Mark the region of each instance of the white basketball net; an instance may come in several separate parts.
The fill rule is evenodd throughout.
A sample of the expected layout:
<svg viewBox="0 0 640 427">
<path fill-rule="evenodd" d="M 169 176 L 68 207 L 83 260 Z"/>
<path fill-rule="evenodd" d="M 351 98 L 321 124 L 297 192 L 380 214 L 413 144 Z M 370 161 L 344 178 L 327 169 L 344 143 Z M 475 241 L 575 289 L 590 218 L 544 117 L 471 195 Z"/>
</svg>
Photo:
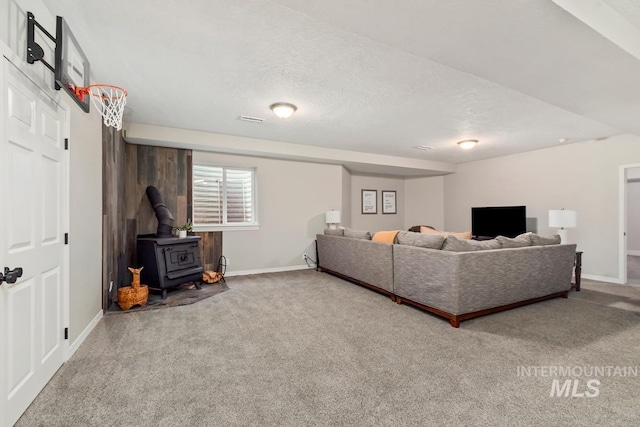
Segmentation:
<svg viewBox="0 0 640 427">
<path fill-rule="evenodd" d="M 108 85 L 92 85 L 87 88 L 94 105 L 103 116 L 103 121 L 106 126 L 114 127 L 118 130 L 122 129 L 122 120 L 124 108 L 126 104 L 127 91 L 119 87 Z"/>
</svg>

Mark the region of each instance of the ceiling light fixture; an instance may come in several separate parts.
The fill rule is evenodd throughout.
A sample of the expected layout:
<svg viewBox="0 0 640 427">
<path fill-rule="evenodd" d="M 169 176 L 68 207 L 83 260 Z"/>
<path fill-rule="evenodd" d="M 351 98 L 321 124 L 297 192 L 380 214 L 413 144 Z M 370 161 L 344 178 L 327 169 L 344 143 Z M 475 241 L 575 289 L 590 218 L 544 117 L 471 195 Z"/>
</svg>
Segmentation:
<svg viewBox="0 0 640 427">
<path fill-rule="evenodd" d="M 560 138 L 559 141 L 560 143 L 564 143 L 568 141 L 568 138 Z"/>
<path fill-rule="evenodd" d="M 457 143 L 461 148 L 466 149 L 470 149 L 474 147 L 475 147 L 478 142 L 478 140 L 462 140 L 464 141 L 460 141 Z"/>
<path fill-rule="evenodd" d="M 285 119 L 289 117 L 297 110 L 296 106 L 290 103 L 279 102 L 271 105 L 270 108 L 276 116 L 280 118 Z"/>
</svg>

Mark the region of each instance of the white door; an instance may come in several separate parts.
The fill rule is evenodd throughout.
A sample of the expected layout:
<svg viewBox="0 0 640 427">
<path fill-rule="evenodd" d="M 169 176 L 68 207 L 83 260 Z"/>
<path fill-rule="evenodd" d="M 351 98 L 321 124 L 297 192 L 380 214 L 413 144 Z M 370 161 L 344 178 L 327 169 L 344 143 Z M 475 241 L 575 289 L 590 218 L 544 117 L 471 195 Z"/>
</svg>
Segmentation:
<svg viewBox="0 0 640 427">
<path fill-rule="evenodd" d="M 63 315 L 65 308 L 63 299 L 66 277 L 64 269 L 64 217 L 66 213 L 66 158 L 64 144 L 65 112 L 9 62 L 3 58 L 0 76 L 2 91 L 0 111 L 2 136 L 0 143 L 0 272 L 4 274 L 4 267 L 24 269 L 22 276 L 13 284 L 3 282 L 0 286 L 0 427 L 12 426 L 62 364 L 65 356 Z"/>
</svg>

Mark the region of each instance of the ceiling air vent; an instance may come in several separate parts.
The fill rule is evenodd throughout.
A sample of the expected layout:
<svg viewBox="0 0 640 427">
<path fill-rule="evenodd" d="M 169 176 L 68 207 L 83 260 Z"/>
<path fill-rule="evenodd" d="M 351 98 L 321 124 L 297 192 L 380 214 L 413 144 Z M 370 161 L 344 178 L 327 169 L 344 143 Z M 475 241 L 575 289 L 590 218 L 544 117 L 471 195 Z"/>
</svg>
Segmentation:
<svg viewBox="0 0 640 427">
<path fill-rule="evenodd" d="M 256 117 L 241 115 L 240 118 L 240 120 L 256 123 L 261 123 L 265 120 L 264 119 Z"/>
</svg>

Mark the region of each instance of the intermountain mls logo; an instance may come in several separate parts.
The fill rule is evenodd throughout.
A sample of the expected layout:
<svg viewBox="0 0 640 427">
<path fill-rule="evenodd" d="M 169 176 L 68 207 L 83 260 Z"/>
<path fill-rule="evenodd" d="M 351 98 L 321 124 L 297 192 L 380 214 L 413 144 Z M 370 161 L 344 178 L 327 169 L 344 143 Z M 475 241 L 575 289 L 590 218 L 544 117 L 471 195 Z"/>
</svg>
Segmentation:
<svg viewBox="0 0 640 427">
<path fill-rule="evenodd" d="M 547 377 L 552 379 L 550 393 L 549 397 L 572 397 L 579 398 L 586 397 L 590 398 L 597 397 L 600 393 L 600 388 L 602 384 L 601 379 L 608 377 L 638 377 L 639 366 L 551 366 L 517 366 L 517 377 Z"/>
</svg>

